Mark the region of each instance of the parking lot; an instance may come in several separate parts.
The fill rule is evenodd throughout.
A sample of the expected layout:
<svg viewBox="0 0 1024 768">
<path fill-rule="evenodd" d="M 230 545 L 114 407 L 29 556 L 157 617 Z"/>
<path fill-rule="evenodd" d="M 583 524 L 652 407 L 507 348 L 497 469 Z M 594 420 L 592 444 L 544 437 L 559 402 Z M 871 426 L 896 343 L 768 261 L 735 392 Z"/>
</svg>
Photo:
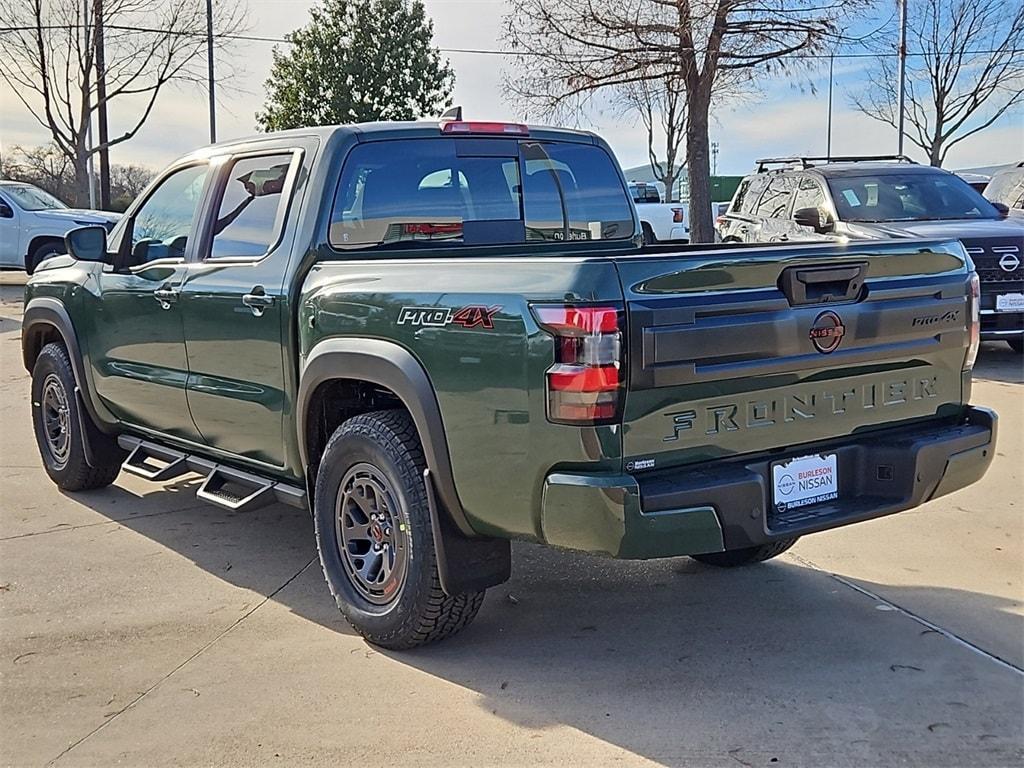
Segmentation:
<svg viewBox="0 0 1024 768">
<path fill-rule="evenodd" d="M 1024 492 L 1024 390 L 1020 359 L 1003 344 L 984 344 L 972 399 L 1001 414 L 997 458 L 983 482 L 915 511 L 805 539 L 771 564 L 726 572 L 685 559 L 623 563 L 518 544 L 512 581 L 490 591 L 477 622 L 453 640 L 407 653 L 381 652 L 354 636 L 335 609 L 319 568 L 308 514 L 279 505 L 237 515 L 197 502 L 194 479 L 154 485 L 123 473 L 114 487 L 86 494 L 60 494 L 43 473 L 30 427 L 29 379 L 20 361 L 21 276 L 1 273 L 0 295 L 0 763 L 12 765 L 248 765 L 410 765 L 1019 766 L 1024 736 Z"/>
</svg>

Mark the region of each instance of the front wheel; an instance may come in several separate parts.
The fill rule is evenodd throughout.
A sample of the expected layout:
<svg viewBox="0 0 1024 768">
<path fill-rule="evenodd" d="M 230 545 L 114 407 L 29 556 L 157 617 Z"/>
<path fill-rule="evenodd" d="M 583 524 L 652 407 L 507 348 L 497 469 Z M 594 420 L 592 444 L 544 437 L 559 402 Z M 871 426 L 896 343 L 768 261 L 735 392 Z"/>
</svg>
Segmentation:
<svg viewBox="0 0 1024 768">
<path fill-rule="evenodd" d="M 783 539 L 762 545 L 753 547 L 731 550 L 722 552 L 701 554 L 691 556 L 696 560 L 704 564 L 719 567 L 737 567 L 762 562 L 775 557 L 790 549 L 797 542 L 799 537 Z"/>
<path fill-rule="evenodd" d="M 33 425 L 38 448 L 47 474 L 58 487 L 66 491 L 78 491 L 100 488 L 111 484 L 120 472 L 120 463 L 116 461 L 95 466 L 90 465 L 86 457 L 85 436 L 82 431 L 83 421 L 88 415 L 79 413 L 79 404 L 71 361 L 64 346 L 58 343 L 48 343 L 42 349 L 33 366 L 31 392 Z M 98 435 L 93 439 L 111 441 L 106 435 Z M 116 455 L 116 450 L 105 453 Z"/>
<path fill-rule="evenodd" d="M 397 651 L 433 642 L 458 632 L 470 623 L 483 603 L 484 591 L 449 596 L 441 589 L 423 473 L 425 461 L 415 426 L 406 411 L 388 410 L 358 415 L 344 422 L 331 437 L 323 455 L 316 482 L 314 508 L 316 539 L 325 577 L 338 606 L 352 627 L 371 643 Z"/>
<path fill-rule="evenodd" d="M 35 248 L 28 256 L 26 260 L 26 274 L 32 275 L 42 262 L 54 256 L 65 253 L 66 249 L 63 242 L 55 240 L 43 243 Z"/>
</svg>

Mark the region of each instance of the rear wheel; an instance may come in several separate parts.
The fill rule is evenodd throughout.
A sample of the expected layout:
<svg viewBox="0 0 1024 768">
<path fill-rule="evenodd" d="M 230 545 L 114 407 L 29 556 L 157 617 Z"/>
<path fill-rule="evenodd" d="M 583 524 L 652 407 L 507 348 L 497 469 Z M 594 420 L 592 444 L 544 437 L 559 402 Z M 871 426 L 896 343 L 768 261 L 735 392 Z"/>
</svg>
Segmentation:
<svg viewBox="0 0 1024 768">
<path fill-rule="evenodd" d="M 316 482 L 314 512 L 317 543 L 324 574 L 338 607 L 355 630 L 372 643 L 390 649 L 407 649 L 451 636 L 470 623 L 482 604 L 484 591 L 448 596 L 441 590 L 423 474 L 425 463 L 418 435 L 410 416 L 400 409 L 368 413 L 351 418 L 335 431 L 325 450 Z"/>
<path fill-rule="evenodd" d="M 1024 338 L 1015 338 L 1006 341 L 1012 349 L 1018 354 L 1024 354 Z"/>
<path fill-rule="evenodd" d="M 31 392 L 33 424 L 38 448 L 47 474 L 60 489 L 68 491 L 87 490 L 104 487 L 112 483 L 120 471 L 120 462 L 114 462 L 93 467 L 87 460 L 82 424 L 88 415 L 80 414 L 73 371 L 68 353 L 61 343 L 49 343 L 43 347 L 33 367 Z M 105 435 L 96 435 L 92 439 L 113 440 Z M 99 456 L 117 452 L 106 451 Z"/>
<path fill-rule="evenodd" d="M 799 537 L 784 539 L 758 546 L 740 549 L 730 550 L 724 552 L 693 555 L 693 559 L 705 564 L 720 567 L 737 567 L 762 562 L 775 557 L 790 549 L 797 541 Z"/>
<path fill-rule="evenodd" d="M 641 222 L 643 239 L 643 245 L 652 245 L 658 242 L 652 228 L 648 222 Z"/>
</svg>

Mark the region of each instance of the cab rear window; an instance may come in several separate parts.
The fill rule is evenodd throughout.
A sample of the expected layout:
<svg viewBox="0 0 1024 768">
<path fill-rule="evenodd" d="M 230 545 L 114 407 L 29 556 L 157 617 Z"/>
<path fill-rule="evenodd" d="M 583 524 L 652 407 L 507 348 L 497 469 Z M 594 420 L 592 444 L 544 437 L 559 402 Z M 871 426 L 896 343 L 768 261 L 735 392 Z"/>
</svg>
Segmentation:
<svg viewBox="0 0 1024 768">
<path fill-rule="evenodd" d="M 338 248 L 455 246 L 630 238 L 633 234 L 632 208 L 618 172 L 607 153 L 598 146 L 524 141 L 439 138 L 372 142 L 356 145 L 348 155 L 336 192 L 329 233 L 330 244 Z"/>
</svg>

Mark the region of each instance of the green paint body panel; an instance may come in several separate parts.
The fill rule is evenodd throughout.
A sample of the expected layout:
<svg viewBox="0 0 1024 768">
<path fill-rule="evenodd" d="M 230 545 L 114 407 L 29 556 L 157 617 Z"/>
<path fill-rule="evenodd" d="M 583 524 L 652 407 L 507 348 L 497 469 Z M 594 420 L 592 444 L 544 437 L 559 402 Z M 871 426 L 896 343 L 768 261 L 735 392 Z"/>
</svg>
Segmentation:
<svg viewBox="0 0 1024 768">
<path fill-rule="evenodd" d="M 756 454 L 799 454 L 800 444 L 843 439 L 869 430 L 958 418 L 969 395 L 970 375 L 965 373 L 967 259 L 958 243 L 931 241 L 860 243 L 853 245 L 636 249 L 635 241 L 341 252 L 327 244 L 333 195 L 346 155 L 360 141 L 437 137 L 437 127 L 380 125 L 285 132 L 206 149 L 181 161 L 210 160 L 213 188 L 230 154 L 293 151 L 302 157 L 280 238 L 263 259 L 242 263 L 204 262 L 200 249 L 182 262 L 116 274 L 109 266 L 56 258 L 31 277 L 25 298 L 55 297 L 68 309 L 82 350 L 87 398 L 105 429 L 135 433 L 254 472 L 301 486 L 306 480 L 298 401 L 305 364 L 323 341 L 351 338 L 383 340 L 411 354 L 426 374 L 442 422 L 444 443 L 459 507 L 473 530 L 482 535 L 522 538 L 621 557 L 640 558 L 719 551 L 725 547 L 719 509 L 701 505 L 644 513 L 642 469 L 713 472 L 716 461 Z M 555 360 L 554 338 L 538 327 L 529 307 L 537 303 L 614 304 L 625 308 L 624 355 L 625 402 L 621 420 L 605 426 L 571 426 L 548 421 L 545 373 Z M 850 321 L 850 339 L 832 356 L 810 349 L 807 333 L 823 306 L 782 307 L 781 272 L 837 262 L 864 264 L 865 293 L 855 302 L 828 306 Z M 403 308 L 456 309 L 467 306 L 496 307 L 492 328 L 401 323 Z M 978 464 L 970 456 L 950 459 L 950 488 L 975 479 Z M 908 317 L 931 302 L 948 307 L 952 318 L 917 328 Z M 541 130 L 532 139 L 604 144 L 590 134 Z M 258 285 L 274 301 L 258 318 L 240 300 Z M 179 291 L 175 306 L 162 311 L 151 292 L 168 283 Z"/>
</svg>

